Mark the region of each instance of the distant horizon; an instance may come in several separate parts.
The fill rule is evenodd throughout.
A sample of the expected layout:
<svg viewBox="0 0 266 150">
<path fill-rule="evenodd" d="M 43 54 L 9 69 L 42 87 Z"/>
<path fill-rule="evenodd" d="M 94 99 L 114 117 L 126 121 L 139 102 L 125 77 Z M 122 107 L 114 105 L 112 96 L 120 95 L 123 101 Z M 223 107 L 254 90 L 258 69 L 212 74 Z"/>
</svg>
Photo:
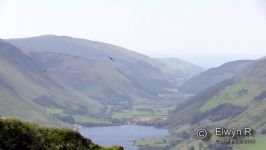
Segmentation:
<svg viewBox="0 0 266 150">
<path fill-rule="evenodd" d="M 147 54 L 140 52 L 136 50 L 129 49 L 129 48 L 114 44 L 103 41 L 98 41 L 91 39 L 89 39 L 78 37 L 67 35 L 46 34 L 45 34 L 44 35 L 40 35 L 25 37 L 5 38 L 0 38 L 0 39 L 4 40 L 17 39 L 32 38 L 46 36 L 52 36 L 65 37 L 69 37 L 78 39 L 82 39 L 92 41 L 109 44 L 124 48 L 128 50 L 132 51 L 154 58 L 176 58 L 185 61 L 202 68 L 204 69 L 208 69 L 217 67 L 222 65 L 228 62 L 240 60 L 256 60 L 266 56 L 266 55 L 260 54 L 244 54 L 246 55 L 240 54 L 193 54 L 185 54 L 177 56 L 165 56 L 161 57 L 161 56 Z"/>
<path fill-rule="evenodd" d="M 169 0 L 165 1 L 161 0 L 128 0 L 124 1 L 120 0 L 91 0 L 87 1 L 81 0 L 70 1 L 38 0 L 0 0 L 0 32 L 1 38 L 8 39 L 13 38 L 32 37 L 38 35 L 43 35 L 50 33 L 57 35 L 67 35 L 116 45 L 153 57 L 174 57 L 182 59 L 205 68 L 216 67 L 226 62 L 241 59 L 257 59 L 266 55 L 266 2 L 262 0 L 218 0 L 214 1 L 210 0 Z"/>
</svg>

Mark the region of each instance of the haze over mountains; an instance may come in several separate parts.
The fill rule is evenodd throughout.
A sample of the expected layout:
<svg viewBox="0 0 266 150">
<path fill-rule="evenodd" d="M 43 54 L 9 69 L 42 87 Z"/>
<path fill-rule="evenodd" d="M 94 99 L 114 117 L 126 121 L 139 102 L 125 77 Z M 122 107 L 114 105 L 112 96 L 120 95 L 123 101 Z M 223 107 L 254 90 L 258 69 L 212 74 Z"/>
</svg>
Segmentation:
<svg viewBox="0 0 266 150">
<path fill-rule="evenodd" d="M 38 37 L 6 40 L 12 44 L 1 41 L 1 65 L 1 83 L 1 104 L 0 111 L 2 116 L 14 116 L 33 121 L 38 123 L 52 125 L 55 120 L 60 123 L 65 122 L 73 124 L 85 117 L 93 118 L 105 115 L 110 115 L 110 112 L 119 112 L 123 110 L 133 109 L 135 105 L 148 101 L 155 101 L 160 99 L 159 92 L 175 88 L 182 82 L 201 71 L 201 68 L 190 64 L 181 60 L 174 60 L 180 65 L 172 66 L 167 64 L 166 59 L 162 61 L 109 44 L 63 36 L 46 35 Z"/>
<path fill-rule="evenodd" d="M 229 62 L 217 67 L 203 71 L 200 67 L 176 58 L 152 58 L 114 45 L 64 36 L 45 35 L 43 36 L 19 39 L 0 40 L 0 111 L 0 115 L 6 117 L 16 117 L 35 122 L 44 126 L 67 126 L 71 124 L 92 125 L 110 125 L 116 123 L 123 123 L 136 119 L 138 115 L 145 116 L 143 120 L 149 120 L 154 116 L 166 116 L 170 110 L 176 107 L 170 114 L 166 122 L 161 125 L 167 125 L 173 133 L 175 142 L 170 144 L 173 149 L 180 148 L 187 148 L 197 145 L 202 142 L 192 140 L 192 131 L 200 126 L 210 129 L 216 126 L 222 126 L 230 128 L 249 126 L 256 129 L 259 135 L 265 132 L 265 116 L 266 100 L 265 73 L 266 59 L 252 60 L 241 60 Z"/>
</svg>

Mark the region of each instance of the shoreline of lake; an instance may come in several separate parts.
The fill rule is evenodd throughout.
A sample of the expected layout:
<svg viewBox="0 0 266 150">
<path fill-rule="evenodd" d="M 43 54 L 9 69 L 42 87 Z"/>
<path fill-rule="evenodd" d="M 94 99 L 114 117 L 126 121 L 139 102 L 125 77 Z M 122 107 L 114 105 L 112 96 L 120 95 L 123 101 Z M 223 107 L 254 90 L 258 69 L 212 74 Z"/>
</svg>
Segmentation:
<svg viewBox="0 0 266 150">
<path fill-rule="evenodd" d="M 153 126 L 132 125 L 121 125 L 119 126 L 115 126 L 95 127 L 83 127 L 79 129 L 79 132 L 84 136 L 90 139 L 94 142 L 101 145 L 108 146 L 119 145 L 123 146 L 127 150 L 138 150 L 138 148 L 132 144 L 136 140 L 140 140 L 144 138 L 155 137 L 163 137 L 169 135 L 170 135 L 168 129 L 159 129 Z"/>
</svg>

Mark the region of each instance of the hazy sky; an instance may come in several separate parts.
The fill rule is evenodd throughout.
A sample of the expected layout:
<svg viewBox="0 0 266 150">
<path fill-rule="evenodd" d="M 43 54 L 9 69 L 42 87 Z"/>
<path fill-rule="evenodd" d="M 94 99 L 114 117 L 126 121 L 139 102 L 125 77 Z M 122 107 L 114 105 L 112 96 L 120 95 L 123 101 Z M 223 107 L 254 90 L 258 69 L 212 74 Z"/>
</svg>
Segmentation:
<svg viewBox="0 0 266 150">
<path fill-rule="evenodd" d="M 47 34 L 65 35 L 83 38 L 110 43 L 124 47 L 153 57 L 176 57 L 181 58 L 205 67 L 210 67 L 219 65 L 229 60 L 240 59 L 257 58 L 266 54 L 266 0 L 0 0 L 0 38 L 7 38 L 26 37 Z"/>
</svg>

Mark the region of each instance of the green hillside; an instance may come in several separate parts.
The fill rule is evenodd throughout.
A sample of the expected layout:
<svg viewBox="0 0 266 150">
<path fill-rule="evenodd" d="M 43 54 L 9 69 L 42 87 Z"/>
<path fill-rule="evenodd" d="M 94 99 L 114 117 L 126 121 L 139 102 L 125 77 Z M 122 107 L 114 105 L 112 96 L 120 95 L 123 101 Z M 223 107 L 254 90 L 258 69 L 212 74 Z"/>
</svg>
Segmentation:
<svg viewBox="0 0 266 150">
<path fill-rule="evenodd" d="M 35 122 L 44 125 L 52 126 L 53 125 L 67 125 L 62 122 L 74 123 L 73 115 L 81 115 L 96 114 L 100 112 L 103 107 L 100 103 L 78 92 L 74 89 L 63 84 L 53 78 L 50 74 L 46 72 L 44 68 L 30 56 L 24 53 L 19 49 L 5 42 L 0 41 L 0 60 L 1 64 L 0 69 L 0 104 L 0 115 L 8 117 L 16 117 Z M 49 112 L 54 109 L 60 110 L 63 114 L 53 114 Z"/>
<path fill-rule="evenodd" d="M 176 89 L 178 85 L 189 77 L 202 69 L 180 60 L 170 66 L 169 63 L 156 59 L 110 44 L 82 39 L 73 38 L 65 36 L 58 36 L 48 35 L 37 37 L 7 40 L 27 53 L 36 61 L 41 65 L 47 74 L 51 75 L 51 79 L 56 81 L 71 89 L 80 95 L 85 96 L 100 103 L 99 108 L 100 112 L 92 115 L 89 113 L 85 115 L 81 113 L 74 116 L 74 120 L 85 125 L 91 125 L 85 122 L 90 121 L 93 125 L 95 122 L 114 123 L 124 122 L 128 120 L 138 120 L 157 119 L 152 116 L 164 116 L 168 114 L 168 110 L 172 109 L 176 103 L 184 100 L 184 95 Z M 56 107 L 55 110 L 48 109 L 48 112 L 53 114 L 53 116 L 61 116 L 65 119 L 63 114 L 60 107 Z M 71 121 L 71 118 L 65 118 L 67 120 Z M 189 70 L 186 73 L 186 67 Z"/>
<path fill-rule="evenodd" d="M 197 149 L 200 147 L 209 147 L 209 149 L 241 149 L 245 147 L 244 145 L 237 145 L 233 147 L 229 145 L 215 144 L 216 136 L 213 136 L 209 142 L 203 142 L 194 138 L 196 129 L 201 127 L 214 131 L 214 127 L 221 127 L 233 129 L 248 127 L 255 129 L 256 133 L 255 137 L 259 144 L 250 145 L 250 149 L 260 149 L 261 146 L 266 146 L 261 139 L 265 138 L 266 120 L 265 114 L 266 112 L 266 93 L 265 95 L 266 87 L 266 61 L 264 58 L 253 63 L 245 69 L 238 73 L 234 78 L 221 82 L 210 88 L 201 92 L 182 105 L 178 106 L 171 114 L 168 120 L 173 132 L 177 135 L 184 132 L 188 133 L 190 136 L 185 139 L 174 146 L 173 149 L 187 149 L 193 147 Z"/>
<path fill-rule="evenodd" d="M 15 39 L 8 40 L 9 42 L 18 47 L 27 51 L 40 53 L 47 52 L 51 53 L 64 54 L 81 58 L 88 60 L 92 65 L 96 64 L 98 69 L 103 70 L 108 69 L 119 74 L 123 76 L 131 82 L 138 88 L 142 88 L 145 92 L 152 95 L 156 95 L 159 89 L 167 87 L 171 87 L 174 80 L 172 78 L 168 78 L 169 74 L 182 78 L 186 75 L 192 76 L 201 69 L 187 62 L 175 59 L 173 64 L 167 63 L 169 59 L 155 59 L 127 49 L 117 46 L 110 44 L 64 36 L 45 35 L 47 36 L 42 36 L 29 38 Z M 113 77 L 111 73 L 109 77 Z M 147 84 L 153 84 L 148 86 Z"/>
<path fill-rule="evenodd" d="M 123 150 L 123 148 L 119 146 L 109 147 L 102 147 L 94 143 L 90 140 L 83 137 L 78 132 L 68 129 L 50 128 L 46 128 L 40 127 L 34 124 L 26 122 L 22 122 L 18 120 L 8 119 L 0 119 L 0 149 L 5 149 L 14 150 L 18 149 L 23 150 L 35 150 L 39 149 L 46 150 L 78 150 Z"/>
<path fill-rule="evenodd" d="M 218 67 L 209 69 L 210 70 L 205 71 L 198 75 L 193 77 L 189 80 L 187 81 L 178 88 L 185 93 L 196 94 L 207 89 L 216 84 L 222 81 L 229 79 L 233 77 L 237 74 L 243 70 L 253 62 L 252 60 L 237 60 L 239 61 L 234 61 L 226 63 Z"/>
</svg>

